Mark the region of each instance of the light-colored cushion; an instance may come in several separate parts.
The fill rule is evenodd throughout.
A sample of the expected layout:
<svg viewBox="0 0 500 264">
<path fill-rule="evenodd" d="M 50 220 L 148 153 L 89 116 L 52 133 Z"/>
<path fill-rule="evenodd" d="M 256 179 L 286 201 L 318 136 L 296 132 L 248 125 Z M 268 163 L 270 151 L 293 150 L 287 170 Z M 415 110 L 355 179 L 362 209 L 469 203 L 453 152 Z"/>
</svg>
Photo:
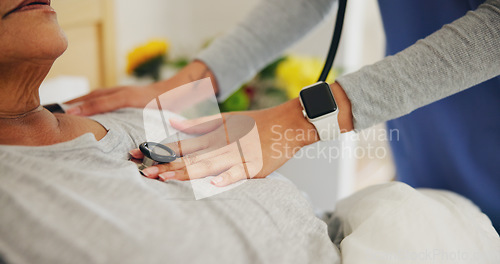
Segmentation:
<svg viewBox="0 0 500 264">
<path fill-rule="evenodd" d="M 336 211 L 329 220 L 329 232 L 334 242 L 340 247 L 343 263 L 453 263 L 500 263 L 500 239 L 487 216 L 482 213 L 473 203 L 463 197 L 451 192 L 425 189 L 417 190 L 403 183 L 394 182 L 367 188 L 339 202 Z"/>
</svg>

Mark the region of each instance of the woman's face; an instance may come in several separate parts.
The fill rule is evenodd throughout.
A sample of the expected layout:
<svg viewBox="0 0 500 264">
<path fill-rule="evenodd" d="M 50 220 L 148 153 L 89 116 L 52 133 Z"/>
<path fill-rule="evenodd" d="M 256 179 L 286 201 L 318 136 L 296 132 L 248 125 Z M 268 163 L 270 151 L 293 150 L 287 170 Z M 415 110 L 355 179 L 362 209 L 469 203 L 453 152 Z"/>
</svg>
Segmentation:
<svg viewBox="0 0 500 264">
<path fill-rule="evenodd" d="M 50 0 L 0 0 L 0 64 L 9 64 L 19 62 L 51 63 L 65 51 L 67 47 L 67 40 L 65 35 L 57 22 L 56 12 L 50 6 Z"/>
</svg>

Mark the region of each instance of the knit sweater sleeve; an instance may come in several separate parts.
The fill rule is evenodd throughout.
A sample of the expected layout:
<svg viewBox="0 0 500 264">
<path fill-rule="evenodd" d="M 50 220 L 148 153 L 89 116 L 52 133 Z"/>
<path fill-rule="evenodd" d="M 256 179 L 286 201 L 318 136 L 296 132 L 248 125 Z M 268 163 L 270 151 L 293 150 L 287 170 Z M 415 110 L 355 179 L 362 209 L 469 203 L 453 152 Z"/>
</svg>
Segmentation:
<svg viewBox="0 0 500 264">
<path fill-rule="evenodd" d="M 264 0 L 257 5 L 242 22 L 226 35 L 217 39 L 206 49 L 199 54 L 196 59 L 203 61 L 212 71 L 217 81 L 219 90 L 219 100 L 224 100 L 228 97 L 243 83 L 251 78 L 263 67 L 274 60 L 287 48 L 301 38 L 322 21 L 331 9 L 335 0 Z"/>
<path fill-rule="evenodd" d="M 337 80 L 343 88 L 351 102 L 355 129 L 363 129 L 378 123 L 396 118 L 405 115 L 418 108 L 459 92 L 496 76 L 500 75 L 500 0 L 487 0 L 474 11 L 470 11 L 465 15 L 397 54 L 386 58 L 372 65 L 367 66 L 356 72 L 341 77 Z"/>
</svg>

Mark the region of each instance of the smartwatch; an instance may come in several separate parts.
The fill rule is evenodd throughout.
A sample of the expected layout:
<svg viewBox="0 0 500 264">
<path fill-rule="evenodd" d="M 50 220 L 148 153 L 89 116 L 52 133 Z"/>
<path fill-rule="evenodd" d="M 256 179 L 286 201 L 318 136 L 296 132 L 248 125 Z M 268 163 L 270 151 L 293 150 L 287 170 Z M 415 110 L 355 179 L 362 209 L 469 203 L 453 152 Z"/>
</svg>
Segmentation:
<svg viewBox="0 0 500 264">
<path fill-rule="evenodd" d="M 325 82 L 319 82 L 303 88 L 300 93 L 299 97 L 303 110 L 304 117 L 315 126 L 321 141 L 326 141 L 336 139 L 340 136 L 340 130 L 338 122 L 338 108 L 332 92 L 329 85 Z"/>
</svg>

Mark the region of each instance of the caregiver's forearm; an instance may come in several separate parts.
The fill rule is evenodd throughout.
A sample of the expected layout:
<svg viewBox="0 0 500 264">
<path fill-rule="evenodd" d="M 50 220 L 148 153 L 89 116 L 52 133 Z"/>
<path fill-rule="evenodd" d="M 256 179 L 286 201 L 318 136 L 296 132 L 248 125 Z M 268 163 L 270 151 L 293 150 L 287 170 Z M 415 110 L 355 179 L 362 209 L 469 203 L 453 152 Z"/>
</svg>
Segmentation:
<svg viewBox="0 0 500 264">
<path fill-rule="evenodd" d="M 457 20 L 394 56 L 389 57 L 373 65 L 365 67 L 354 73 L 341 77 L 337 80 L 345 91 L 351 103 L 355 129 L 362 129 L 406 114 L 418 108 L 473 86 L 496 76 L 500 75 L 500 0 L 488 0 L 475 11 L 468 12 L 465 16 Z"/>
<path fill-rule="evenodd" d="M 244 82 L 251 78 L 263 67 L 279 56 L 285 49 L 304 36 L 328 14 L 332 5 L 337 0 L 262 0 L 250 13 L 245 20 L 241 23 L 228 34 L 216 40 L 205 50 L 198 55 L 197 59 L 203 61 L 210 69 L 216 78 L 219 95 L 219 99 L 223 100 L 230 95 Z"/>
</svg>

